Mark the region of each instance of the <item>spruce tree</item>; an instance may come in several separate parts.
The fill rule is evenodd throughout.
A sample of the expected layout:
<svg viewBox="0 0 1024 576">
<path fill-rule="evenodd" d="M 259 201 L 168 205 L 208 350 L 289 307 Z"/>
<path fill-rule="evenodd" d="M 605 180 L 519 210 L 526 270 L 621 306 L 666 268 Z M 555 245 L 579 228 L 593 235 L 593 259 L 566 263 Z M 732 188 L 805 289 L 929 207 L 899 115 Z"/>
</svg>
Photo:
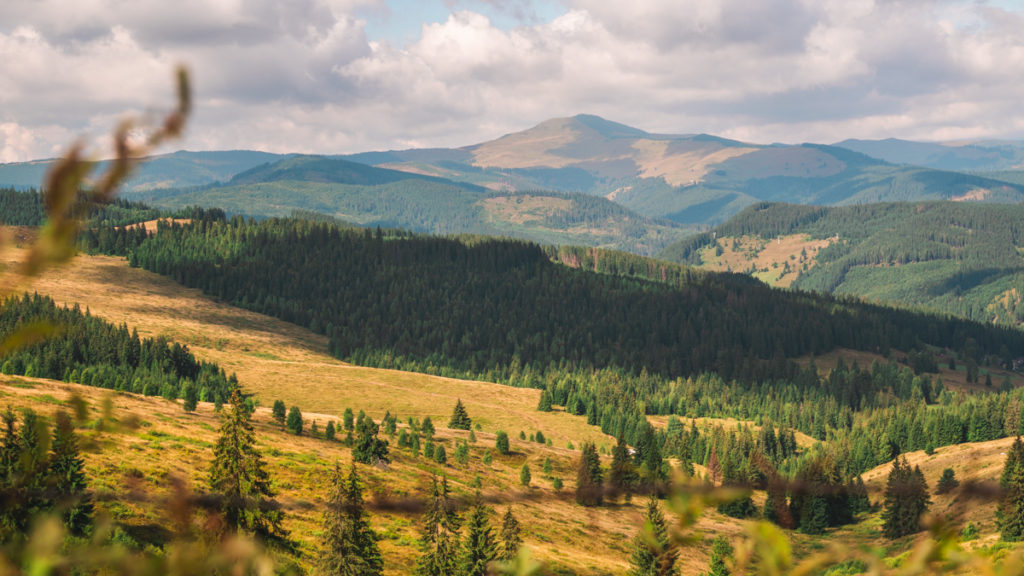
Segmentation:
<svg viewBox="0 0 1024 576">
<path fill-rule="evenodd" d="M 497 556 L 497 545 L 489 519 L 492 511 L 482 503 L 481 494 L 477 492 L 474 504 L 467 517 L 465 526 L 466 532 L 463 541 L 462 553 L 459 562 L 459 576 L 485 576 L 489 575 L 488 566 Z"/>
<path fill-rule="evenodd" d="M 324 518 L 323 547 L 320 559 L 320 573 L 326 576 L 371 576 L 383 574 L 383 560 L 377 542 L 377 538 L 366 518 L 360 483 L 355 465 L 352 466 L 346 480 L 343 474 L 340 463 L 336 463 L 331 482 L 332 486 Z"/>
<path fill-rule="evenodd" d="M 183 409 L 187 412 L 194 412 L 198 406 L 198 394 L 197 385 L 188 380 L 182 387 Z"/>
<path fill-rule="evenodd" d="M 625 496 L 626 502 L 630 500 L 638 479 L 635 467 L 630 456 L 628 446 L 620 433 L 616 445 L 612 450 L 612 461 L 608 476 L 609 494 L 611 498 L 616 498 L 621 495 Z"/>
<path fill-rule="evenodd" d="M 61 411 L 56 414 L 56 423 L 53 434 L 50 462 L 50 476 L 53 483 L 52 490 L 58 509 L 61 513 L 66 526 L 72 534 L 83 535 L 91 523 L 93 508 L 90 496 L 87 491 L 87 482 L 84 469 L 84 462 L 79 455 L 78 444 L 71 418 L 66 412 Z"/>
<path fill-rule="evenodd" d="M 472 422 L 460 398 L 458 399 L 451 418 L 449 422 L 448 427 L 452 429 L 470 430 L 472 426 Z"/>
<path fill-rule="evenodd" d="M 678 556 L 678 549 L 669 541 L 667 525 L 656 498 L 652 496 L 648 501 L 644 527 L 634 540 L 634 550 L 631 560 L 631 568 L 628 572 L 629 576 L 672 576 L 680 574 L 675 562 Z"/>
<path fill-rule="evenodd" d="M 901 455 L 893 463 L 893 467 L 887 480 L 883 514 L 883 533 L 887 538 L 894 539 L 920 531 L 920 520 L 930 503 L 926 482 L 919 468 L 910 469 L 905 457 Z"/>
<path fill-rule="evenodd" d="M 541 394 L 538 405 L 538 410 L 544 412 L 551 412 L 553 408 L 552 407 L 552 400 L 550 392 L 544 389 Z"/>
<path fill-rule="evenodd" d="M 456 573 L 458 563 L 459 533 L 461 522 L 454 509 L 454 505 L 449 496 L 447 478 L 442 479 L 440 485 L 435 477 L 432 481 L 431 495 L 422 521 L 420 542 L 421 554 L 416 563 L 415 572 L 416 576 L 450 576 Z"/>
<path fill-rule="evenodd" d="M 324 433 L 324 438 L 328 441 L 334 442 L 336 436 L 336 430 L 335 425 L 333 420 L 329 420 Z"/>
<path fill-rule="evenodd" d="M 300 409 L 296 406 L 292 406 L 289 411 L 287 417 L 286 426 L 289 432 L 296 435 L 301 435 L 303 427 L 303 418 Z"/>
<path fill-rule="evenodd" d="M 388 463 L 388 441 L 378 438 L 379 426 L 369 417 L 365 417 L 358 422 L 356 432 L 357 436 L 352 451 L 352 456 L 354 461 L 366 464 L 375 465 L 380 462 Z"/>
<path fill-rule="evenodd" d="M 1001 533 L 1001 537 L 1004 541 L 1015 542 L 1024 540 L 1024 444 L 1019 436 L 1015 440 L 1007 456 L 1003 471 L 1000 478 L 1001 498 L 997 508 L 997 522 Z"/>
<path fill-rule="evenodd" d="M 500 538 L 501 542 L 498 555 L 501 560 L 508 561 L 512 561 L 518 554 L 522 543 L 520 525 L 513 513 L 510 506 L 506 511 L 503 517 Z"/>
<path fill-rule="evenodd" d="M 278 504 L 272 500 L 274 493 L 261 455 L 257 449 L 254 431 L 249 418 L 250 414 L 244 407 L 239 389 L 235 388 L 230 397 L 230 409 L 222 411 L 220 431 L 209 476 L 209 485 L 212 492 L 222 498 L 221 507 L 226 527 L 230 531 L 244 530 L 260 536 L 282 538 L 287 534 L 281 525 L 283 515 Z"/>
<path fill-rule="evenodd" d="M 432 422 L 431 418 L 428 416 L 426 416 L 421 424 L 421 430 L 427 440 L 432 440 L 436 430 Z"/>
<path fill-rule="evenodd" d="M 603 476 L 597 451 L 594 443 L 586 442 L 582 447 L 580 460 L 577 469 L 576 501 L 580 504 L 586 506 L 600 506 L 603 501 Z"/>
<path fill-rule="evenodd" d="M 532 479 L 532 475 L 529 466 L 525 462 L 521 468 L 520 475 L 520 481 L 523 486 L 529 487 L 531 483 Z"/>
<path fill-rule="evenodd" d="M 503 455 L 507 455 L 510 454 L 510 448 L 509 439 L 507 433 L 503 431 L 498 431 L 496 435 L 496 448 L 499 453 Z"/>
<path fill-rule="evenodd" d="M 351 408 L 347 407 L 343 414 L 343 426 L 346 431 L 350 432 L 354 430 L 354 416 L 353 412 Z"/>
<path fill-rule="evenodd" d="M 285 403 L 279 399 L 273 403 L 272 410 L 272 416 L 274 421 L 279 425 L 283 427 L 284 426 L 287 414 L 287 409 Z"/>
<path fill-rule="evenodd" d="M 959 486 L 959 481 L 956 479 L 954 470 L 951 468 L 944 469 L 942 474 L 936 485 L 936 494 L 946 494 Z"/>
</svg>

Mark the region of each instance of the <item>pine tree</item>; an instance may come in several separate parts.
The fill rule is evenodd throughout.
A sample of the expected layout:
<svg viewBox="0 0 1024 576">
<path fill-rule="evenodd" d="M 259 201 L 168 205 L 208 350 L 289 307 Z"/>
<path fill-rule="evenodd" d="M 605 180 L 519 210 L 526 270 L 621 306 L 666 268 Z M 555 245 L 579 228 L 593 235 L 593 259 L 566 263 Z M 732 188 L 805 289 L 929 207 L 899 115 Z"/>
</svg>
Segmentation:
<svg viewBox="0 0 1024 576">
<path fill-rule="evenodd" d="M 920 520 L 930 504 L 926 482 L 919 468 L 910 469 L 905 457 L 901 455 L 895 460 L 887 481 L 883 514 L 883 534 L 891 540 L 920 531 Z"/>
<path fill-rule="evenodd" d="M 352 451 L 352 456 L 354 461 L 366 464 L 375 465 L 381 462 L 385 463 L 389 462 L 388 453 L 388 441 L 378 438 L 379 426 L 369 417 L 365 417 L 358 422 L 356 432 L 357 436 Z"/>
<path fill-rule="evenodd" d="M 325 429 L 324 438 L 328 441 L 334 442 L 336 436 L 336 430 L 335 425 L 333 420 L 329 420 L 327 425 Z"/>
<path fill-rule="evenodd" d="M 196 384 L 189 381 L 182 386 L 183 409 L 187 412 L 194 412 L 198 406 L 198 392 Z"/>
<path fill-rule="evenodd" d="M 498 554 L 499 559 L 506 561 L 511 561 L 518 555 L 522 542 L 520 531 L 520 525 L 513 513 L 510 506 L 506 511 L 503 517 L 500 538 L 501 543 Z"/>
<path fill-rule="evenodd" d="M 347 406 L 343 414 L 343 426 L 346 431 L 350 432 L 354 430 L 354 415 L 352 409 Z"/>
<path fill-rule="evenodd" d="M 733 552 L 733 548 L 727 539 L 723 536 L 718 536 L 713 540 L 711 552 L 708 576 L 730 576 L 731 574 L 726 563 L 732 556 Z"/>
<path fill-rule="evenodd" d="M 452 429 L 470 430 L 472 426 L 472 422 L 460 398 L 458 399 L 451 418 L 449 422 L 448 427 Z"/>
<path fill-rule="evenodd" d="M 301 435 L 303 427 L 303 418 L 300 409 L 296 406 L 292 406 L 289 411 L 287 417 L 286 426 L 289 432 L 296 435 Z"/>
<path fill-rule="evenodd" d="M 959 486 L 959 481 L 956 479 L 954 470 L 951 468 L 944 469 L 942 474 L 936 485 L 936 494 L 946 494 Z"/>
<path fill-rule="evenodd" d="M 433 457 L 435 462 L 443 465 L 447 463 L 447 458 L 445 446 L 439 443 L 435 448 Z"/>
<path fill-rule="evenodd" d="M 434 435 L 436 431 L 431 419 L 429 416 L 426 416 L 421 424 L 421 430 L 427 440 L 432 440 Z"/>
<path fill-rule="evenodd" d="M 610 498 L 616 498 L 620 495 L 624 495 L 626 500 L 630 500 L 635 486 L 638 480 L 635 468 L 629 453 L 629 449 L 621 433 L 616 444 L 612 451 L 612 461 L 608 477 Z"/>
<path fill-rule="evenodd" d="M 538 405 L 538 410 L 544 412 L 552 412 L 552 400 L 550 392 L 544 389 L 541 394 Z"/>
<path fill-rule="evenodd" d="M 1007 456 L 1003 471 L 1000 478 L 1000 485 L 1002 496 L 997 508 L 997 520 L 1003 541 L 1015 542 L 1024 540 L 1024 444 L 1019 436 L 1015 440 Z"/>
<path fill-rule="evenodd" d="M 532 479 L 531 471 L 527 463 L 524 463 L 521 468 L 520 475 L 520 481 L 523 486 L 529 487 L 531 483 Z"/>
<path fill-rule="evenodd" d="M 61 512 L 66 526 L 72 534 L 80 535 L 84 534 L 92 519 L 93 506 L 88 492 L 83 460 L 79 455 L 78 444 L 71 418 L 66 412 L 61 411 L 56 414 L 56 423 L 53 434 L 50 462 L 50 476 L 53 483 L 52 489 L 57 507 Z"/>
<path fill-rule="evenodd" d="M 270 499 L 274 496 L 261 454 L 257 451 L 254 431 L 249 419 L 249 413 L 244 407 L 239 390 L 235 388 L 230 395 L 231 409 L 222 411 L 220 433 L 214 453 L 214 459 L 210 471 L 209 484 L 211 491 L 222 499 L 221 507 L 227 529 L 233 531 L 244 530 L 257 535 L 281 538 L 287 534 L 281 526 L 283 515 L 278 504 Z"/>
<path fill-rule="evenodd" d="M 415 572 L 418 576 L 450 576 L 456 573 L 459 542 L 459 531 L 461 522 L 454 509 L 454 505 L 450 499 L 447 479 L 443 478 L 439 486 L 436 476 L 432 481 L 432 490 L 423 521 L 420 542 L 422 554 L 417 561 Z"/>
<path fill-rule="evenodd" d="M 274 402 L 272 409 L 272 416 L 274 421 L 279 425 L 283 427 L 285 424 L 287 409 L 285 403 L 279 399 Z"/>
<path fill-rule="evenodd" d="M 481 494 L 477 492 L 473 508 L 470 511 L 465 524 L 466 532 L 463 542 L 462 554 L 459 563 L 459 576 L 485 576 L 489 574 L 488 565 L 497 557 L 497 544 L 489 520 L 492 511 L 482 503 Z"/>
<path fill-rule="evenodd" d="M 510 454 L 510 450 L 509 439 L 507 433 L 503 431 L 498 431 L 496 435 L 496 448 L 499 453 L 503 455 L 507 455 Z"/>
<path fill-rule="evenodd" d="M 601 506 L 603 499 L 603 476 L 597 451 L 593 443 L 588 442 L 583 444 L 579 463 L 577 469 L 576 501 L 580 504 L 586 506 Z"/>
<path fill-rule="evenodd" d="M 321 574 L 328 576 L 338 575 L 349 576 L 369 576 L 378 575 L 383 572 L 383 560 L 377 542 L 377 538 L 366 518 L 361 489 L 356 467 L 352 465 L 347 480 L 343 474 L 340 463 L 336 463 L 331 482 L 332 487 L 324 518 L 323 547 L 320 559 Z"/>
<path fill-rule="evenodd" d="M 652 496 L 648 501 L 644 527 L 634 540 L 635 549 L 631 558 L 631 568 L 628 573 L 631 576 L 671 576 L 680 574 L 676 564 L 678 552 L 669 540 L 666 522 L 656 498 Z"/>
</svg>

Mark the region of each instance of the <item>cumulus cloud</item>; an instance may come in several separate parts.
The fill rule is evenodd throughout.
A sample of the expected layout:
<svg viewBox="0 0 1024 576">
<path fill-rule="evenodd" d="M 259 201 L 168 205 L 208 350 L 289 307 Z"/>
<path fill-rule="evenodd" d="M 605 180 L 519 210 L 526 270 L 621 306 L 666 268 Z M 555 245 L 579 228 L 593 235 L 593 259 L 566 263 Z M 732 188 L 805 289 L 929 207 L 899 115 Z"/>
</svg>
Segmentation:
<svg viewBox="0 0 1024 576">
<path fill-rule="evenodd" d="M 210 149 L 236 148 L 333 153 L 419 145 L 448 146 L 475 143 L 555 117 L 588 112 L 657 132 L 707 132 L 759 142 L 833 141 L 849 137 L 957 138 L 1024 137 L 1024 126 L 1016 113 L 1023 93 L 1017 81 L 1024 69 L 1024 13 L 968 0 L 638 0 L 626 4 L 601 0 L 565 0 L 559 16 L 542 20 L 532 0 L 442 0 L 451 12 L 440 22 L 425 22 L 415 40 L 400 45 L 367 36 L 363 13 L 388 14 L 384 0 L 184 0 L 172 4 L 159 0 L 13 0 L 0 4 L 0 122 L 0 161 L 51 155 L 57 139 L 98 127 L 126 109 L 165 105 L 173 63 L 184 61 L 193 69 L 198 104 L 187 147 Z M 481 8 L 510 16 L 515 25 L 489 20 Z"/>
</svg>

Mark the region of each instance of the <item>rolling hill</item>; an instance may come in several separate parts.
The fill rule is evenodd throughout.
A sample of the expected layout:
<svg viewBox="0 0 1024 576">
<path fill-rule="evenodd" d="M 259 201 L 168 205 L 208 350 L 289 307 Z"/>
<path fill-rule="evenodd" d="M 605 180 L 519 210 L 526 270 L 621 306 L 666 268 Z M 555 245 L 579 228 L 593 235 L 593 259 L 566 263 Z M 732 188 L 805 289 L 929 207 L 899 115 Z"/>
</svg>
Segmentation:
<svg viewBox="0 0 1024 576">
<path fill-rule="evenodd" d="M 492 190 L 476 184 L 455 181 L 441 177 L 371 166 L 338 158 L 314 156 L 295 156 L 259 166 L 237 174 L 225 183 L 195 188 L 138 192 L 127 195 L 163 208 L 176 209 L 192 205 L 222 208 L 230 212 L 259 216 L 286 216 L 297 210 L 320 213 L 363 226 L 398 227 L 418 232 L 450 234 L 463 233 L 513 236 L 553 244 L 577 244 L 621 249 L 643 254 L 653 254 L 667 245 L 692 233 L 693 229 L 669 221 L 641 216 L 609 200 L 584 194 L 537 191 L 520 192 Z"/>
<path fill-rule="evenodd" d="M 834 144 L 834 146 L 855 151 L 880 160 L 895 164 L 905 164 L 944 170 L 988 172 L 1024 169 L 1024 142 L 1014 141 L 986 141 L 955 143 L 917 142 L 890 138 L 882 140 L 865 140 L 849 139 Z"/>
<path fill-rule="evenodd" d="M 1024 206 L 941 202 L 893 203 L 830 208 L 772 204 L 756 204 L 715 229 L 671 246 L 660 255 L 665 259 L 712 269 L 749 273 L 771 284 L 815 291 L 858 296 L 870 300 L 924 308 L 981 321 L 1021 327 L 1024 322 L 1021 288 L 1024 284 Z"/>
</svg>

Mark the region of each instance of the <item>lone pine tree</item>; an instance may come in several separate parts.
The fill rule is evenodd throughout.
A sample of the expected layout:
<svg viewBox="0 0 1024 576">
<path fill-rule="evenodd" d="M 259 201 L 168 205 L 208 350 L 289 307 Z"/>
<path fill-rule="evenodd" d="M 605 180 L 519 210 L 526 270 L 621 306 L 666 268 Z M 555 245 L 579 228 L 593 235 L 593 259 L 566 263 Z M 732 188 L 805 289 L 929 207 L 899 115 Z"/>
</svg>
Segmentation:
<svg viewBox="0 0 1024 576">
<path fill-rule="evenodd" d="M 343 474 L 340 463 L 336 463 L 331 480 L 331 490 L 325 513 L 320 562 L 321 573 L 325 576 L 375 576 L 383 573 L 383 560 L 377 542 L 377 538 L 366 518 L 360 482 L 355 465 L 353 464 L 347 477 Z"/>
<path fill-rule="evenodd" d="M 230 531 L 244 530 L 253 534 L 266 537 L 284 537 L 286 532 L 281 525 L 283 514 L 275 501 L 270 479 L 261 455 L 257 449 L 254 431 L 249 419 L 250 415 L 243 404 L 240 392 L 236 387 L 231 393 L 229 409 L 222 411 L 220 433 L 214 452 L 214 459 L 210 469 L 209 486 L 212 492 L 221 498 L 221 509 L 226 527 Z"/>
<path fill-rule="evenodd" d="M 488 566 L 497 557 L 497 544 L 490 523 L 491 510 L 483 504 L 481 494 L 477 492 L 474 504 L 467 517 L 465 527 L 466 532 L 459 561 L 459 576 L 486 576 L 489 572 Z"/>
<path fill-rule="evenodd" d="M 458 399 L 451 418 L 449 422 L 448 427 L 452 429 L 470 430 L 472 426 L 472 421 L 460 399 Z"/>
<path fill-rule="evenodd" d="M 518 554 L 522 543 L 520 525 L 514 514 L 510 505 L 503 516 L 500 537 L 501 542 L 498 552 L 498 556 L 501 560 L 510 561 L 514 559 Z"/>
</svg>

